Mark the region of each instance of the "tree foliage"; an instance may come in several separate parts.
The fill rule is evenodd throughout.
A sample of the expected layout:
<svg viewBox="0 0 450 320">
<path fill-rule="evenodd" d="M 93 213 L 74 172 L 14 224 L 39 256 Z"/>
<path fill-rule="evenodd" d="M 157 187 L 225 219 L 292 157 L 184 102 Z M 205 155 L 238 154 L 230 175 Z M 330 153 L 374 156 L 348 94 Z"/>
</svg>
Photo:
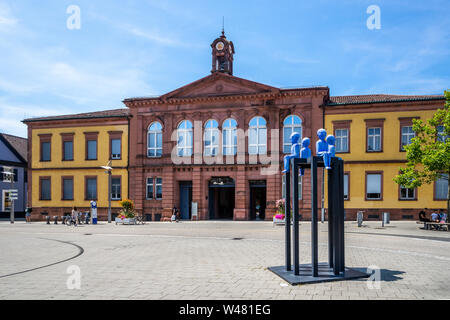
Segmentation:
<svg viewBox="0 0 450 320">
<path fill-rule="evenodd" d="M 413 119 L 413 129 L 416 134 L 410 145 L 405 146 L 407 163 L 405 168 L 400 168 L 400 174 L 393 179 L 398 184 L 407 188 L 414 188 L 422 186 L 424 184 L 429 184 L 440 178 L 444 178 L 448 179 L 450 172 L 450 91 L 445 91 L 445 96 L 446 100 L 444 108 L 437 111 L 432 118 L 425 122 L 419 119 Z M 447 200 L 449 203 L 449 195 L 447 195 Z"/>
</svg>

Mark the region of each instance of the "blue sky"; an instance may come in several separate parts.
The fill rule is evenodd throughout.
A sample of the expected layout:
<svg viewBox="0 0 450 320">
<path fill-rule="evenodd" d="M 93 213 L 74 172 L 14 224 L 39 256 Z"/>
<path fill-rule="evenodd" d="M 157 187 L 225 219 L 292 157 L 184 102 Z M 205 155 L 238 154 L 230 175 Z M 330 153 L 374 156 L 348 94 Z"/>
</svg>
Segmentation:
<svg viewBox="0 0 450 320">
<path fill-rule="evenodd" d="M 45 0 L 37 2 L 30 0 L 0 0 L 0 131 L 26 137 L 26 126 L 20 122 L 23 118 L 123 108 L 122 100 L 131 97 L 163 94 L 209 74 L 211 65 L 211 42 L 220 35 L 224 15 L 227 38 L 233 41 L 236 49 L 234 70 L 236 76 L 279 87 L 324 85 L 330 87 L 331 95 L 345 95 L 383 93 L 388 94 L 439 94 L 450 87 L 450 5 L 449 0 L 409 1 L 327 1 L 323 0 L 301 1 L 229 0 L 225 1 L 87 0 Z M 370 15 L 366 11 L 369 5 L 379 5 L 381 12 L 381 29 L 369 30 L 365 22 Z M 70 15 L 65 12 L 70 5 L 78 5 L 81 11 L 81 29 L 69 30 L 65 24 Z"/>
</svg>

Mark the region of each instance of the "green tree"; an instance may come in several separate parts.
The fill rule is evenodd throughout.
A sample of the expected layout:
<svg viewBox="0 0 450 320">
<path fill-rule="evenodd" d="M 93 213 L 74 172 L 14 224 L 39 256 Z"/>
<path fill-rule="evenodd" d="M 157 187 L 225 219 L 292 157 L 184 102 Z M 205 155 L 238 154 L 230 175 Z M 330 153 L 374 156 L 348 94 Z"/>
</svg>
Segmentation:
<svg viewBox="0 0 450 320">
<path fill-rule="evenodd" d="M 450 106 L 450 91 L 445 91 L 445 96 L 446 100 L 444 108 L 437 111 L 432 118 L 426 122 L 416 119 L 413 120 L 413 129 L 416 134 L 410 145 L 405 146 L 407 163 L 405 168 L 400 168 L 400 174 L 393 179 L 396 183 L 406 188 L 416 188 L 425 184 L 429 184 L 440 178 L 444 178 L 448 180 L 450 176 L 450 114 L 449 110 Z M 447 213 L 450 213 L 450 183 L 448 183 L 447 200 Z"/>
</svg>

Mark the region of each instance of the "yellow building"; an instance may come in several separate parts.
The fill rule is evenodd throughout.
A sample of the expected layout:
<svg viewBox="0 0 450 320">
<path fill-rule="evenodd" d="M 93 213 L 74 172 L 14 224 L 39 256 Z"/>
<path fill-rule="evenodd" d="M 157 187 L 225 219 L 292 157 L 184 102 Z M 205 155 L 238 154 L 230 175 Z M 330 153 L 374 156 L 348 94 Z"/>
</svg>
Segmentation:
<svg viewBox="0 0 450 320">
<path fill-rule="evenodd" d="M 63 215 L 71 212 L 73 206 L 77 207 L 78 211 L 88 211 L 92 200 L 97 201 L 98 213 L 98 218 L 103 219 L 107 218 L 108 202 L 108 175 L 102 167 L 111 161 L 112 173 L 111 186 L 112 212 L 117 213 L 120 207 L 119 201 L 128 197 L 128 142 L 129 115 L 127 109 L 104 111 L 72 115 L 27 119 L 23 121 L 28 127 L 28 179 L 29 183 L 28 194 L 29 201 L 28 206 L 32 207 L 32 218 L 39 219 L 46 215 Z"/>
<path fill-rule="evenodd" d="M 330 102 L 324 107 L 325 117 L 325 127 L 329 134 L 334 134 L 336 138 L 336 156 L 342 158 L 345 162 L 344 192 L 346 197 L 345 206 L 347 219 L 354 219 L 357 211 L 365 211 L 364 217 L 371 219 L 380 219 L 382 212 L 389 212 L 392 219 L 417 219 L 418 212 L 427 208 L 427 214 L 440 208 L 446 208 L 447 188 L 447 181 L 440 180 L 430 185 L 425 185 L 417 189 L 403 189 L 392 180 L 399 172 L 399 168 L 406 166 L 406 153 L 403 149 L 403 145 L 408 144 L 414 135 L 412 128 L 412 119 L 417 118 L 424 120 L 430 119 L 438 108 L 443 108 L 445 101 L 444 96 L 407 96 L 385 95 L 366 95 L 364 96 L 353 96 L 331 97 Z"/>
</svg>

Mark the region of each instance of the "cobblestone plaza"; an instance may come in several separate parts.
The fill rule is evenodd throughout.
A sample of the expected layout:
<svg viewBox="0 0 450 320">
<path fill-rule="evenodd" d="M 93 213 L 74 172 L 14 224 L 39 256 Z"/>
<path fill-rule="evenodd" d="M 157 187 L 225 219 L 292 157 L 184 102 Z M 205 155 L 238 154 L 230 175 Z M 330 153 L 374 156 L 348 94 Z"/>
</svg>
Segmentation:
<svg viewBox="0 0 450 320">
<path fill-rule="evenodd" d="M 450 299 L 450 290 L 447 284 L 450 279 L 450 232 L 422 230 L 415 222 L 394 221 L 382 228 L 381 222 L 366 222 L 360 229 L 355 222 L 346 222 L 345 229 L 346 253 L 346 266 L 365 270 L 380 268 L 381 279 L 379 283 L 359 280 L 291 286 L 266 268 L 284 264 L 284 228 L 268 222 L 201 221 L 174 223 L 148 223 L 144 225 L 130 226 L 102 223 L 98 225 L 83 225 L 76 227 L 39 223 L 26 224 L 20 221 L 11 226 L 8 222 L 0 222 L 0 299 L 184 299 L 204 300 L 209 299 L 288 299 L 304 300 L 327 299 Z M 310 222 L 300 222 L 300 263 L 310 263 Z M 327 223 L 319 224 L 319 261 L 327 261 Z M 73 268 L 80 268 L 80 289 L 68 289 L 68 284 Z"/>
</svg>

